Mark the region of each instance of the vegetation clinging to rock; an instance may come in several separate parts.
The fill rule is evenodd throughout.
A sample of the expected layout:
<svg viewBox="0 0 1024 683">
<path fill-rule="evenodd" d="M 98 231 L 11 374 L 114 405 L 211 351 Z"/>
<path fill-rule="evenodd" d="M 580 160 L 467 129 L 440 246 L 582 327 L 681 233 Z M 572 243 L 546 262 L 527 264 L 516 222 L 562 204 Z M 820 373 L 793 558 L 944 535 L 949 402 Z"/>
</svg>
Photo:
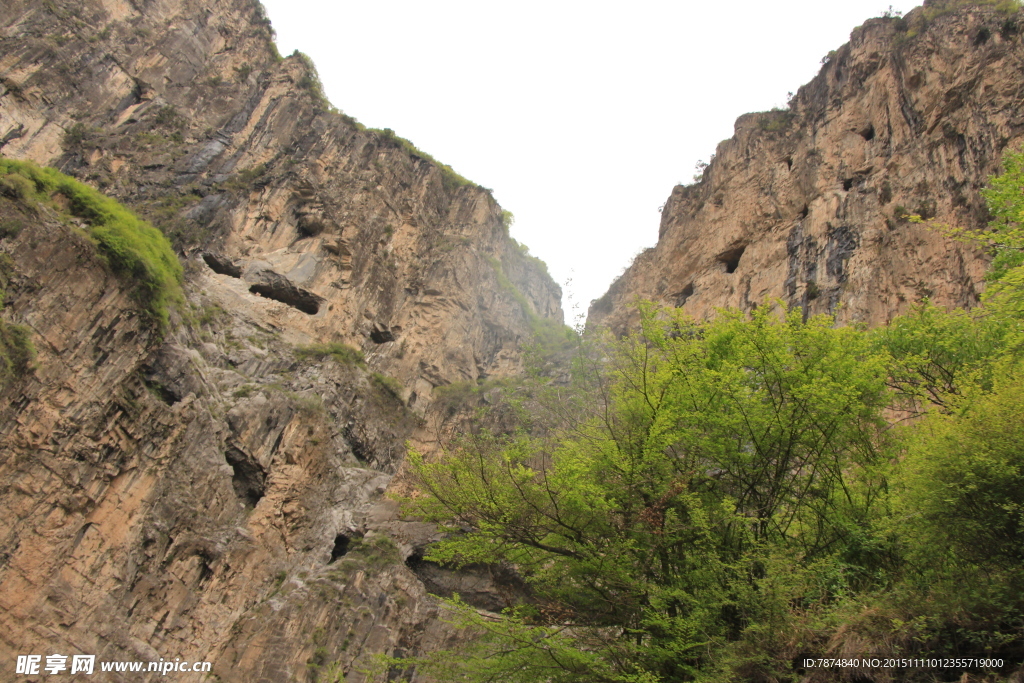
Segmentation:
<svg viewBox="0 0 1024 683">
<path fill-rule="evenodd" d="M 393 143 L 411 155 L 424 159 L 438 168 L 441 173 L 444 187 L 450 191 L 463 186 L 479 187 L 476 184 L 457 173 L 449 166 L 438 161 L 430 155 L 421 151 L 410 141 L 397 135 L 394 131 L 388 128 L 370 130 L 380 135 L 386 140 Z"/>
<path fill-rule="evenodd" d="M 914 38 L 927 29 L 938 18 L 952 14 L 966 7 L 979 6 L 987 6 L 1006 16 L 1010 16 L 1020 10 L 1022 6 L 1020 0 L 931 0 L 915 11 L 904 17 L 889 14 L 885 17 L 893 19 L 899 32 L 897 36 L 897 42 L 902 42 Z M 988 29 L 982 29 L 983 35 L 987 37 Z"/>
<path fill-rule="evenodd" d="M 0 390 L 11 381 L 27 372 L 35 355 L 35 349 L 30 336 L 31 332 L 29 328 L 21 325 L 12 324 L 0 319 Z M 0 311 L 4 309 L 7 285 L 13 272 L 13 265 L 8 254 L 0 253 Z"/>
<path fill-rule="evenodd" d="M 162 328 L 168 323 L 168 307 L 181 301 L 182 267 L 168 240 L 161 232 L 119 203 L 96 190 L 54 169 L 41 167 L 32 163 L 0 157 L 0 176 L 9 194 L 13 190 L 21 200 L 29 203 L 42 202 L 57 206 L 52 199 L 58 195 L 63 197 L 70 213 L 86 222 L 88 234 L 115 271 L 133 282 L 139 300 Z"/>
<path fill-rule="evenodd" d="M 301 360 L 312 359 L 322 360 L 331 358 L 343 365 L 365 367 L 366 363 L 362 351 L 343 343 L 335 342 L 333 343 L 317 344 L 295 348 L 295 356 Z"/>
</svg>

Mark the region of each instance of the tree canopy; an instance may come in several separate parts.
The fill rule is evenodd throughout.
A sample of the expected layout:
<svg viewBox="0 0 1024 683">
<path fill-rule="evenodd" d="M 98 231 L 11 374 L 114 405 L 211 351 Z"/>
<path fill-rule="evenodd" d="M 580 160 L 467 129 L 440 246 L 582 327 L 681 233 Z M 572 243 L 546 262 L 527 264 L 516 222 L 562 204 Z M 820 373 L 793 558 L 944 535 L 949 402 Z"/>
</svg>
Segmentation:
<svg viewBox="0 0 1024 683">
<path fill-rule="evenodd" d="M 483 433 L 454 442 L 437 462 L 410 454 L 423 495 L 409 502 L 411 513 L 449 526 L 449 536 L 431 548 L 426 560 L 454 566 L 476 563 L 511 565 L 527 580 L 531 592 L 499 616 L 480 612 L 455 597 L 449 602 L 453 620 L 476 633 L 472 646 L 415 660 L 391 660 L 392 673 L 419 666 L 445 681 L 578 681 L 638 683 L 748 679 L 784 681 L 800 678 L 803 658 L 823 656 L 996 656 L 1015 666 L 1024 654 L 1024 515 L 1024 371 L 1020 364 L 1024 299 L 1024 153 L 1012 153 L 986 195 L 994 219 L 988 230 L 969 236 L 994 250 L 993 281 L 982 305 L 970 311 L 945 311 L 926 302 L 878 331 L 836 326 L 830 317 L 809 318 L 769 301 L 749 315 L 724 310 L 712 321 L 696 322 L 675 311 L 642 306 L 642 328 L 626 340 L 581 340 L 572 387 L 553 387 L 555 412 L 544 427 L 499 434 Z M 904 677 L 926 677 L 927 671 L 909 670 Z"/>
</svg>

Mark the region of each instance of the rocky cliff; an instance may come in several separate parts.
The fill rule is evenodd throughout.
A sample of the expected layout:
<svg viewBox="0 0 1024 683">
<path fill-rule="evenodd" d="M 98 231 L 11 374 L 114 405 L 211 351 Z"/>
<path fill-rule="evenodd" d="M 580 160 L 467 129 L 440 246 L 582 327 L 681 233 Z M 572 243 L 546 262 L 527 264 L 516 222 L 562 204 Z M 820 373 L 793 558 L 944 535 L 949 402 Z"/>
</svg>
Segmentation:
<svg viewBox="0 0 1024 683">
<path fill-rule="evenodd" d="M 523 368 L 521 348 L 539 326 L 561 325 L 560 292 L 540 265 L 508 236 L 502 212 L 489 194 L 388 131 L 369 131 L 325 102 L 315 72 L 301 55 L 279 58 L 261 7 L 252 1 L 13 1 L 0 6 L 0 154 L 58 167 L 123 201 L 172 237 L 185 265 L 184 302 L 163 331 L 144 314 L 132 281 L 114 273 L 61 197 L 37 206 L 10 193 L 0 198 L 0 216 L 20 229 L 0 231 L 0 251 L 10 259 L 4 320 L 28 328 L 38 354 L 29 372 L 1 386 L 0 412 L 0 670 L 11 679 L 16 654 L 95 654 L 105 660 L 208 660 L 215 678 L 179 674 L 178 680 L 318 681 L 340 672 L 357 682 L 370 654 L 424 652 L 455 637 L 406 559 L 433 537 L 433 528 L 397 519 L 396 504 L 383 497 L 410 441 L 428 449 L 443 417 L 430 410 L 435 386 L 515 374 Z M 149 680 L 144 674 L 105 674 L 106 680 Z"/>
<path fill-rule="evenodd" d="M 989 7 L 957 8 L 967 3 L 934 2 L 901 17 L 871 19 L 853 31 L 850 42 L 828 56 L 818 76 L 793 97 L 787 109 L 745 115 L 736 120 L 734 137 L 719 144 L 715 156 L 696 184 L 675 187 L 663 209 L 658 244 L 642 253 L 602 298 L 591 304 L 589 321 L 624 332 L 636 318 L 630 305 L 638 299 L 652 299 L 704 318 L 718 306 L 750 310 L 771 297 L 802 308 L 807 314 L 832 313 L 842 322 L 882 323 L 926 297 L 945 306 L 970 306 L 978 301 L 985 256 L 905 217 L 914 214 L 956 226 L 983 227 L 988 219 L 979 190 L 998 169 L 1002 150 L 1018 144 L 1024 134 L 1024 113 L 1019 106 L 1024 72 L 1023 17 Z"/>
</svg>

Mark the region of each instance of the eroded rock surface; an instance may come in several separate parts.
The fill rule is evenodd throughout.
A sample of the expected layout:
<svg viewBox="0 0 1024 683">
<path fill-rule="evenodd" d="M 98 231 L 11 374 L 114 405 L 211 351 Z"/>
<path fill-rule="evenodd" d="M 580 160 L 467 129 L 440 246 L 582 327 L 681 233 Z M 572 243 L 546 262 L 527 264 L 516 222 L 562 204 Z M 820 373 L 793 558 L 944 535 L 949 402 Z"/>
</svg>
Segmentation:
<svg viewBox="0 0 1024 683">
<path fill-rule="evenodd" d="M 559 288 L 509 237 L 491 193 L 464 180 L 387 134 L 367 130 L 323 103 L 311 68 L 302 57 L 276 58 L 262 9 L 250 0 L 131 2 L 124 0 L 12 1 L 0 6 L 0 153 L 57 166 L 130 205 L 173 237 L 186 266 L 185 303 L 161 337 L 140 310 L 130 282 L 115 276 L 73 222 L 51 209 L 25 209 L 0 196 L 1 206 L 28 216 L 19 235 L 0 238 L 0 251 L 14 263 L 4 319 L 29 327 L 38 352 L 33 372 L 1 389 L 0 401 L 0 677 L 11 678 L 17 653 L 97 654 L 101 660 L 208 660 L 221 681 L 313 681 L 331 669 L 355 681 L 373 653 L 413 654 L 442 647 L 458 636 L 439 617 L 439 605 L 405 561 L 438 536 L 433 526 L 400 519 L 397 504 L 383 497 L 411 442 L 429 451 L 439 418 L 429 412 L 435 386 L 514 374 L 523 370 L 521 349 L 537 319 L 561 320 Z M 159 675 L 110 674 L 106 680 L 156 680 Z M 366 358 L 329 352 L 342 343 L 360 349 Z"/>
<path fill-rule="evenodd" d="M 604 296 L 591 304 L 590 323 L 606 323 L 622 333 L 637 319 L 630 305 L 639 297 L 682 308 L 698 318 L 712 314 L 716 307 L 754 308 L 770 296 L 811 313 L 834 313 L 840 322 L 884 323 L 925 297 L 946 306 L 971 306 L 978 301 L 986 260 L 980 252 L 903 218 L 910 213 L 960 226 L 984 227 L 988 216 L 979 191 L 998 169 L 1002 151 L 1023 139 L 1024 115 L 1018 103 L 1024 75 L 1024 46 L 1021 39 L 1022 15 L 1008 16 L 990 8 L 976 8 L 939 16 L 924 25 L 920 8 L 903 19 L 871 19 L 852 33 L 850 42 L 835 52 L 812 82 L 800 89 L 787 110 L 744 115 L 736 121 L 734 137 L 721 143 L 698 184 L 675 187 L 663 210 L 658 245 L 642 253 Z"/>
</svg>

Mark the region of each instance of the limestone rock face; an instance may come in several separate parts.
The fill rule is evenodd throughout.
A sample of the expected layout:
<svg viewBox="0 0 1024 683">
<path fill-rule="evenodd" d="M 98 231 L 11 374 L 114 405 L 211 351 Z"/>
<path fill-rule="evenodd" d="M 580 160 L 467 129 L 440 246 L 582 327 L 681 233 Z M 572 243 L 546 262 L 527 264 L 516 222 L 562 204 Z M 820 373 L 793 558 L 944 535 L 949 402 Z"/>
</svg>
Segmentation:
<svg viewBox="0 0 1024 683">
<path fill-rule="evenodd" d="M 3 512 L 0 528 L 0 650 L 9 668 L 18 653 L 97 654 L 101 660 L 157 661 L 160 657 L 212 662 L 221 680 L 305 680 L 333 661 L 348 671 L 359 656 L 393 650 L 400 641 L 409 652 L 439 646 L 447 635 L 436 605 L 402 559 L 431 539 L 431 527 L 397 520 L 393 503 L 380 499 L 420 421 L 399 399 L 374 384 L 366 370 L 329 361 L 296 363 L 290 347 L 242 315 L 231 313 L 193 329 L 181 325 L 159 345 L 126 286 L 97 258 L 92 244 L 61 223 L 39 218 L 6 247 L 18 258 L 8 315 L 31 328 L 38 352 L 34 373 L 7 388 L 0 404 L 0 508 Z M 340 537 L 347 539 L 348 553 L 335 558 Z M 246 339 L 253 349 L 242 351 L 235 339 Z"/>
<path fill-rule="evenodd" d="M 517 299 L 499 285 L 499 269 L 522 292 L 535 315 L 560 318 L 560 289 L 510 241 L 490 192 L 464 181 L 408 148 L 399 138 L 370 131 L 331 109 L 322 98 L 315 72 L 304 57 L 277 58 L 261 6 L 250 0 L 231 0 L 209 10 L 204 3 L 176 0 L 140 6 L 126 0 L 59 2 L 11 2 L 0 9 L 0 153 L 52 165 L 88 181 L 136 209 L 172 236 L 187 255 L 202 247 L 212 270 L 222 274 L 202 286 L 237 292 L 253 313 L 298 341 L 344 341 L 366 350 L 374 366 L 395 377 L 420 398 L 438 384 L 521 371 L 518 343 L 530 334 L 528 316 Z M 216 259 L 231 263 L 246 285 L 226 282 L 233 270 L 216 267 Z M 374 341 L 374 329 L 388 328 L 387 343 Z"/>
<path fill-rule="evenodd" d="M 922 8 L 901 19 L 871 19 L 852 33 L 850 42 L 834 52 L 813 81 L 799 90 L 787 110 L 744 115 L 736 121 L 734 137 L 721 143 L 699 182 L 675 188 L 663 209 L 658 245 L 642 253 L 601 299 L 591 303 L 589 323 L 606 323 L 621 334 L 637 319 L 631 303 L 644 298 L 682 308 L 699 319 L 721 306 L 749 310 L 773 297 L 810 314 L 833 313 L 840 322 L 884 323 L 925 297 L 945 306 L 971 306 L 977 302 L 986 261 L 983 254 L 903 217 L 912 213 L 953 225 L 983 228 L 988 216 L 979 191 L 999 168 L 1002 150 L 1019 144 L 1024 128 L 1024 114 L 1019 105 L 1020 84 L 1024 79 L 1024 48 L 1019 31 L 1024 22 L 1020 15 L 1009 17 L 990 8 L 975 8 L 926 19 Z"/>
<path fill-rule="evenodd" d="M 3 319 L 29 328 L 38 353 L 32 372 L 0 389 L 0 679 L 12 678 L 16 654 L 97 654 L 101 660 L 206 660 L 221 681 L 313 681 L 339 672 L 358 682 L 373 653 L 413 654 L 443 647 L 456 637 L 407 560 L 438 536 L 433 526 L 400 519 L 397 504 L 384 496 L 411 443 L 430 450 L 439 417 L 430 411 L 434 386 L 515 374 L 524 368 L 520 349 L 538 319 L 561 320 L 559 287 L 509 237 L 493 197 L 391 135 L 367 130 L 323 102 L 313 70 L 301 56 L 277 58 L 261 6 L 248 0 L 208 3 L 189 0 L 14 0 L 0 5 L 0 154 L 57 166 L 128 204 L 172 236 L 186 267 L 185 303 L 162 336 L 146 321 L 129 282 L 115 275 L 69 217 L 0 196 L 0 217 L 17 216 L 25 228 L 0 238 L 0 255 L 12 263 Z M 110 674 L 106 680 L 156 680 L 160 675 Z M 364 364 L 341 343 L 361 351 Z"/>
</svg>

